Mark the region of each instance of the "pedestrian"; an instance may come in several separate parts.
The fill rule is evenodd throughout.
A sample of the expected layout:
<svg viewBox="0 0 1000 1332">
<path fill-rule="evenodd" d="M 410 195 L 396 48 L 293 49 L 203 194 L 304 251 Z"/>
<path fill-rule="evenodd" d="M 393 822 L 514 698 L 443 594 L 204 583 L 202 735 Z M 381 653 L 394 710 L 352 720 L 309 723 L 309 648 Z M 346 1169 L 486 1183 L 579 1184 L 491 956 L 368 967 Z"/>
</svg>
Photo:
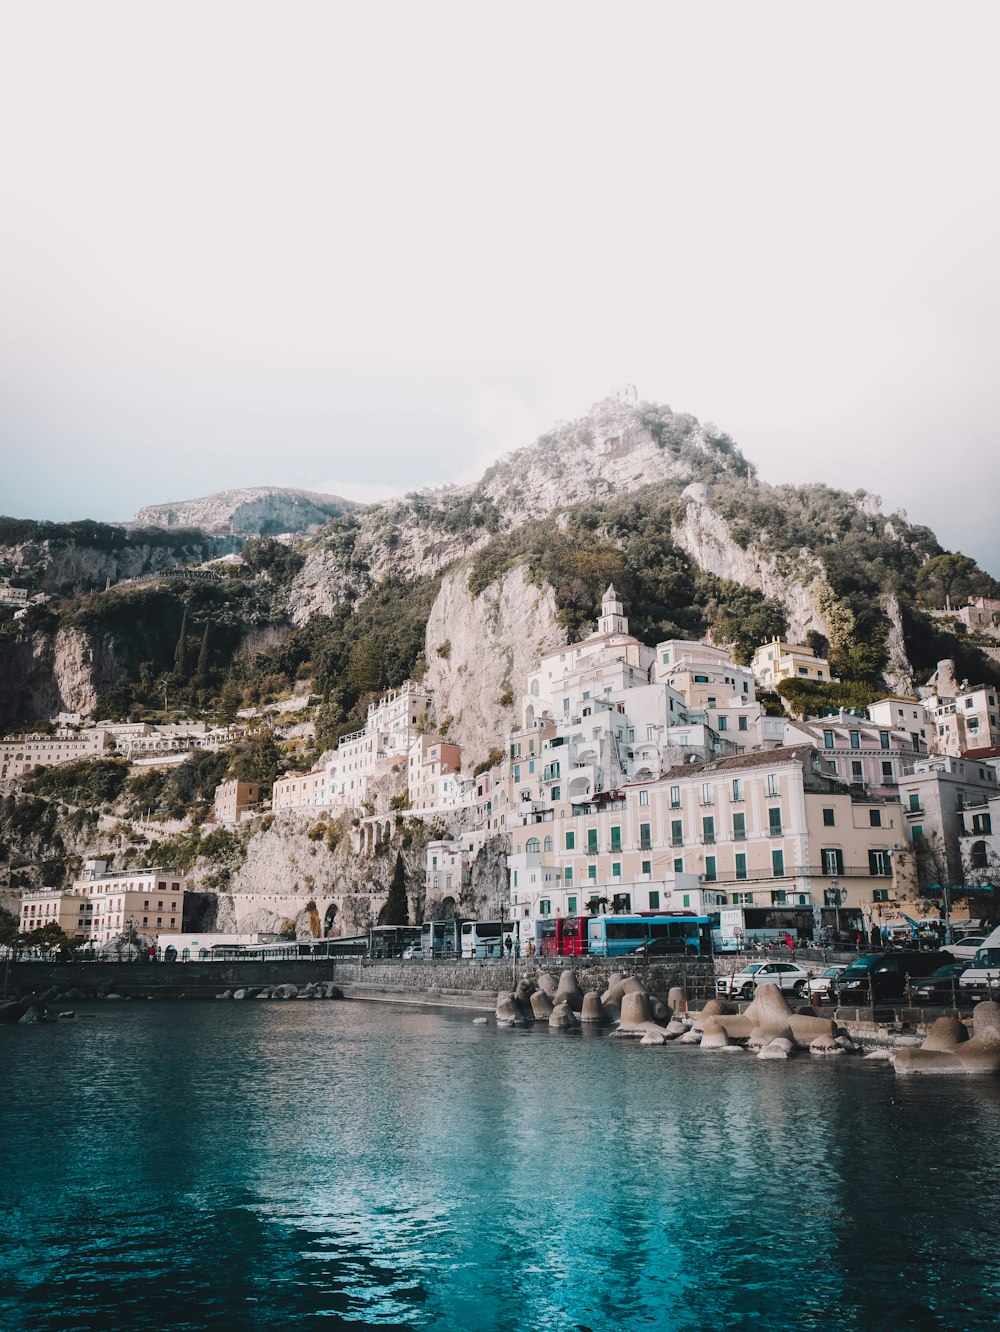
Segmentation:
<svg viewBox="0 0 1000 1332">
<path fill-rule="evenodd" d="M 510 958 L 513 948 L 512 937 L 508 935 L 505 940 L 505 947 L 508 958 Z"/>
</svg>

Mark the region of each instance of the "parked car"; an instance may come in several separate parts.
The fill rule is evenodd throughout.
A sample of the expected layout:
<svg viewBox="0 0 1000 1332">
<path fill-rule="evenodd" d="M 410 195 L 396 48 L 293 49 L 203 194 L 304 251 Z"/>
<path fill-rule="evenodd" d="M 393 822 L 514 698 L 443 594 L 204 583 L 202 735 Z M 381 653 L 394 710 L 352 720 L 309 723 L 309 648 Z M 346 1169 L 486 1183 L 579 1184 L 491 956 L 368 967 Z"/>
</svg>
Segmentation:
<svg viewBox="0 0 1000 1332">
<path fill-rule="evenodd" d="M 421 944 L 410 944 L 403 951 L 402 956 L 404 960 L 420 960 L 424 957 Z"/>
<path fill-rule="evenodd" d="M 911 986 L 911 992 L 914 1002 L 924 1004 L 933 1003 L 957 1004 L 960 996 L 959 977 L 968 967 L 968 963 L 963 961 L 944 965 L 920 982 Z"/>
<path fill-rule="evenodd" d="M 974 958 L 960 978 L 960 985 L 965 999 L 977 1002 L 984 999 L 993 999 L 1000 998 L 1000 926 L 986 938 Z"/>
<path fill-rule="evenodd" d="M 810 977 L 807 987 L 810 996 L 817 993 L 821 1000 L 831 999 L 835 981 L 846 968 L 846 964 L 829 966 L 820 974 Z"/>
<path fill-rule="evenodd" d="M 776 984 L 783 990 L 801 993 L 809 982 L 809 972 L 798 964 L 780 961 L 753 962 L 734 975 L 718 977 L 716 981 L 716 994 L 724 997 L 730 994 L 744 998 L 751 998 L 759 984 Z"/>
<path fill-rule="evenodd" d="M 947 951 L 957 959 L 967 963 L 972 961 L 975 957 L 977 952 L 985 945 L 988 936 L 984 935 L 965 936 L 953 944 L 947 945 Z"/>
<path fill-rule="evenodd" d="M 862 1005 L 906 997 L 908 980 L 926 978 L 942 966 L 952 963 L 954 959 L 949 952 L 935 951 L 895 951 L 867 955 L 855 959 L 835 981 L 836 1000 L 840 1003 L 855 1002 Z"/>
</svg>

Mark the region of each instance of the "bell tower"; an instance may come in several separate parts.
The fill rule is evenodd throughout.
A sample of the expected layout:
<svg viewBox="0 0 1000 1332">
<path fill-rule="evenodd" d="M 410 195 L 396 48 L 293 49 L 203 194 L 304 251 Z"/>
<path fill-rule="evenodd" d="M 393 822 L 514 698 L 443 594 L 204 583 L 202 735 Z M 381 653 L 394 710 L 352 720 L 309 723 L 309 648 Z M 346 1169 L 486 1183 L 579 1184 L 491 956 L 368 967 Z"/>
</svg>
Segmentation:
<svg viewBox="0 0 1000 1332">
<path fill-rule="evenodd" d="M 598 633 L 602 635 L 629 633 L 628 621 L 624 614 L 623 604 L 612 584 L 603 594 L 601 615 L 598 622 Z"/>
</svg>

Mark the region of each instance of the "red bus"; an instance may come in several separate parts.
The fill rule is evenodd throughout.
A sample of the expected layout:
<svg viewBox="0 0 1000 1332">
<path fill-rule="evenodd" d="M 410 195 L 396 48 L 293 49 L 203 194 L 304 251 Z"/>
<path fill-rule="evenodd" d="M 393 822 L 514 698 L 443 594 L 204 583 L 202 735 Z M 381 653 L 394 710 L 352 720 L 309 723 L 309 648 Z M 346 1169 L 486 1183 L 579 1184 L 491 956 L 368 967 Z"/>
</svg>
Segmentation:
<svg viewBox="0 0 1000 1332">
<path fill-rule="evenodd" d="M 588 954 L 588 922 L 592 918 L 588 915 L 573 915 L 562 918 L 558 917 L 544 920 L 539 923 L 540 941 L 540 951 L 543 956 L 582 956 Z"/>
</svg>

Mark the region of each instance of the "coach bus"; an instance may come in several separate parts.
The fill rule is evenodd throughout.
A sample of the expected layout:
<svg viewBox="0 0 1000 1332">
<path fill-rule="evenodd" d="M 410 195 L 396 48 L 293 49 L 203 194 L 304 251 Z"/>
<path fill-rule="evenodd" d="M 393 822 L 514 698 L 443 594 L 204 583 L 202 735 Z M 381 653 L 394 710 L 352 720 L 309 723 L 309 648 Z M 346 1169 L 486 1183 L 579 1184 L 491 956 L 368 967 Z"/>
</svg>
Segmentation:
<svg viewBox="0 0 1000 1332">
<path fill-rule="evenodd" d="M 449 920 L 425 921 L 421 929 L 421 939 L 420 944 L 421 956 L 425 959 L 456 957 L 461 955 L 461 931 L 464 923 L 458 918 Z"/>
<path fill-rule="evenodd" d="M 589 954 L 607 957 L 639 954 L 648 956 L 670 954 L 709 954 L 712 948 L 711 921 L 707 915 L 605 915 L 590 917 L 588 921 Z"/>
<path fill-rule="evenodd" d="M 506 941 L 510 938 L 512 950 L 515 933 L 515 925 L 511 922 L 465 920 L 461 927 L 461 954 L 464 959 L 497 957 L 504 956 Z"/>
<path fill-rule="evenodd" d="M 716 950 L 723 952 L 741 951 L 747 947 L 786 944 L 792 945 L 811 940 L 816 926 L 812 907 L 771 906 L 765 907 L 740 906 L 720 908 L 718 924 L 713 934 Z"/>
<path fill-rule="evenodd" d="M 538 949 L 543 956 L 585 956 L 589 950 L 588 922 L 593 918 L 588 915 L 571 915 L 566 917 L 550 917 L 539 922 L 539 930 Z"/>
</svg>

